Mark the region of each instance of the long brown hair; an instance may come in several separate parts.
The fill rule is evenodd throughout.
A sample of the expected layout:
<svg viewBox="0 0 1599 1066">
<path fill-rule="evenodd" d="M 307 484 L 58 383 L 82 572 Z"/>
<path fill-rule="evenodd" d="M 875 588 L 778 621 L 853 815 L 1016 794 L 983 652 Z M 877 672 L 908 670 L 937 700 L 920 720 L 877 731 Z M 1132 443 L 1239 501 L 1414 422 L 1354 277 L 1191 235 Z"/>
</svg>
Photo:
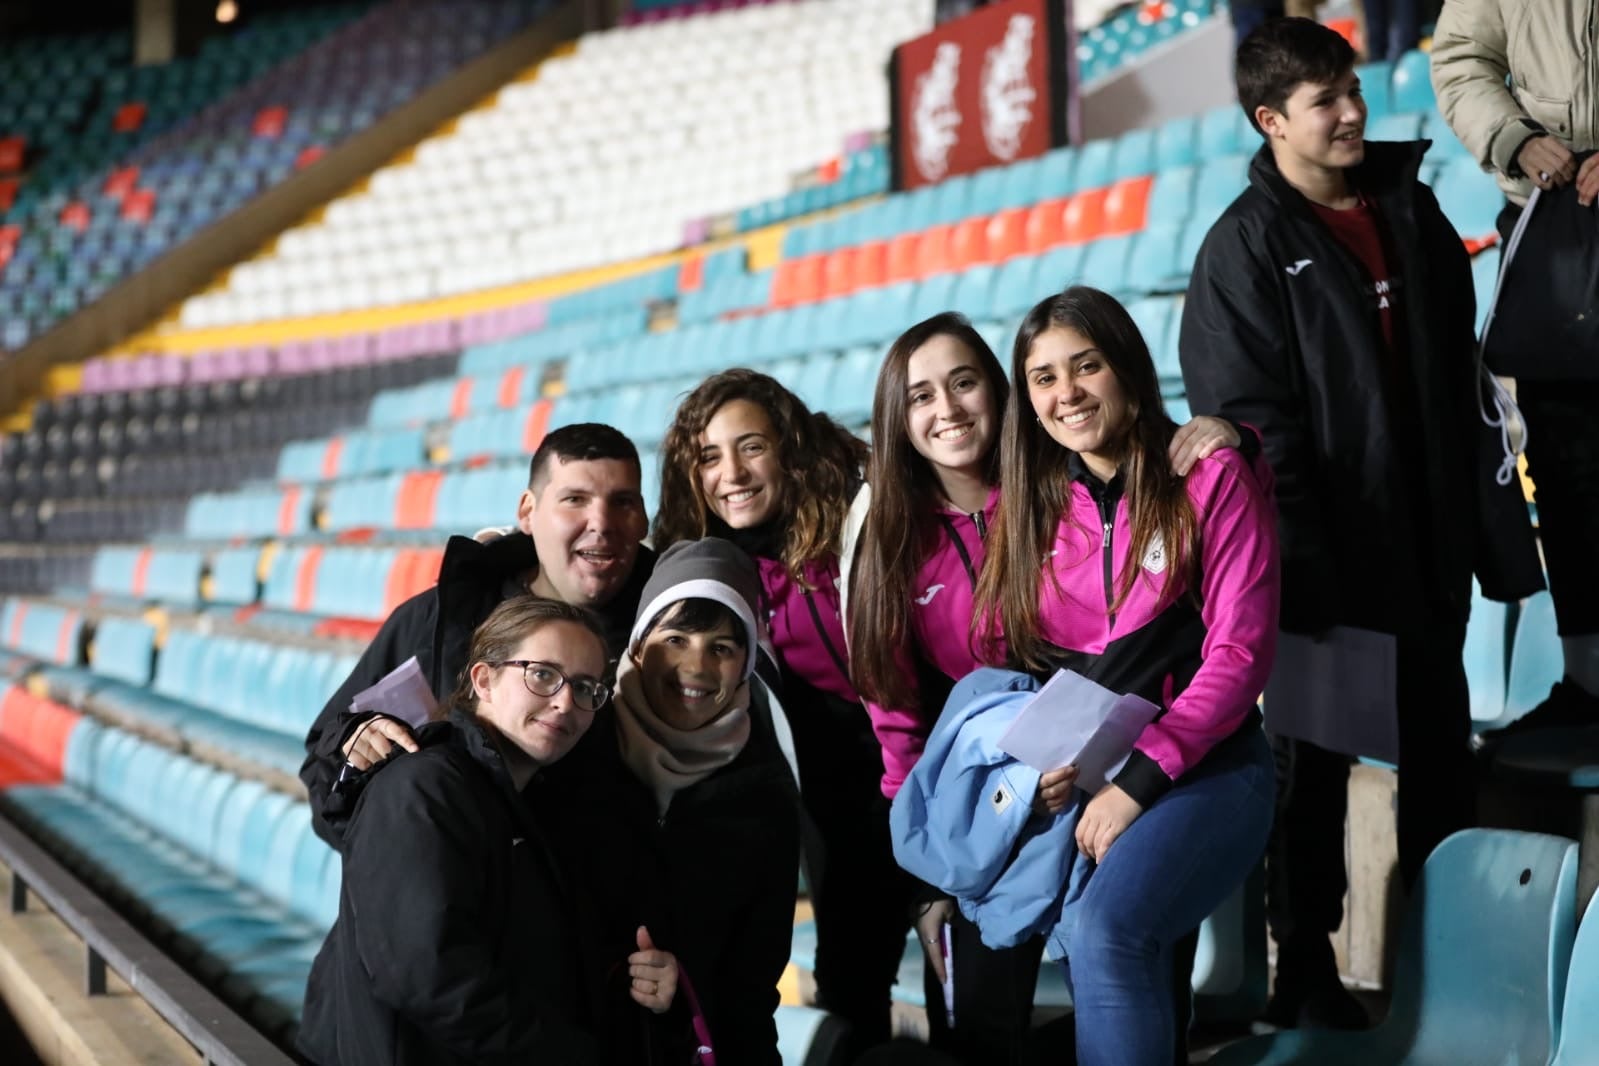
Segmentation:
<svg viewBox="0 0 1599 1066">
<path fill-rule="evenodd" d="M 652 541 L 657 552 L 680 540 L 697 539 L 708 535 L 711 517 L 699 478 L 700 436 L 716 413 L 728 403 L 743 399 L 763 409 L 773 424 L 778 463 L 786 482 L 779 519 L 784 528 L 780 559 L 792 578 L 801 582 L 804 565 L 838 551 L 852 492 L 869 453 L 866 445 L 825 414 L 811 412 L 797 396 L 767 374 L 741 368 L 724 371 L 707 378 L 682 401 L 661 448 L 661 492 Z"/>
<path fill-rule="evenodd" d="M 1071 479 L 1068 466 L 1069 451 L 1050 438 L 1034 415 L 1025 378 L 1026 361 L 1038 336 L 1052 329 L 1069 328 L 1091 340 L 1128 396 L 1130 422 L 1120 443 L 1120 470 L 1130 511 L 1131 537 L 1127 558 L 1142 559 L 1158 534 L 1164 542 L 1170 561 L 1161 591 L 1187 586 L 1197 553 L 1197 520 L 1182 479 L 1172 472 L 1167 450 L 1177 427 L 1166 414 L 1149 348 L 1126 309 L 1112 297 L 1096 289 L 1076 285 L 1035 305 L 1018 330 L 1012 357 L 1012 389 L 1000 440 L 1002 495 L 978 587 L 975 608 L 986 654 L 997 659 L 1001 636 L 991 623 L 998 621 L 1012 663 L 1028 669 L 1046 669 L 1045 642 L 1039 637 L 1039 604 L 1047 554 L 1059 522 L 1070 514 Z M 1128 564 L 1107 613 L 1118 611 L 1132 590 L 1143 568 Z"/>
<path fill-rule="evenodd" d="M 969 349 L 989 387 L 997 413 L 1003 411 L 1010 389 L 1003 367 L 980 334 L 963 315 L 946 311 L 909 328 L 889 348 L 876 382 L 870 430 L 874 444 L 867 479 L 872 491 L 871 506 L 859 541 L 849 591 L 850 660 L 852 679 L 862 698 L 890 707 L 908 707 L 916 695 L 895 654 L 910 642 L 909 601 L 915 576 L 939 536 L 935 505 L 943 491 L 932 465 L 912 446 L 907 430 L 910 357 L 936 336 L 949 336 Z M 995 437 L 984 463 L 983 478 L 991 487 L 999 482 L 998 418 Z"/>
</svg>

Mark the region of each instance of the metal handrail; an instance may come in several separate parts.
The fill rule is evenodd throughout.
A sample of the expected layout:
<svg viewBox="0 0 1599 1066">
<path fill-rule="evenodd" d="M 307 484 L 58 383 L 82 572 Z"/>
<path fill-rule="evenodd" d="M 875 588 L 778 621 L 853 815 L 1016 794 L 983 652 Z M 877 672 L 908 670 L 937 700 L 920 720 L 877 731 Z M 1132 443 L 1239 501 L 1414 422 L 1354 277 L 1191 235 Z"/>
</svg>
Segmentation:
<svg viewBox="0 0 1599 1066">
<path fill-rule="evenodd" d="M 294 1066 L 294 1060 L 196 980 L 5 816 L 0 813 L 0 860 L 13 871 L 10 911 L 21 914 L 26 908 L 29 891 L 36 895 L 85 942 L 85 993 L 90 996 L 105 994 L 107 968 L 115 972 L 169 1024 L 202 1054 L 204 1063 L 220 1066 Z"/>
</svg>

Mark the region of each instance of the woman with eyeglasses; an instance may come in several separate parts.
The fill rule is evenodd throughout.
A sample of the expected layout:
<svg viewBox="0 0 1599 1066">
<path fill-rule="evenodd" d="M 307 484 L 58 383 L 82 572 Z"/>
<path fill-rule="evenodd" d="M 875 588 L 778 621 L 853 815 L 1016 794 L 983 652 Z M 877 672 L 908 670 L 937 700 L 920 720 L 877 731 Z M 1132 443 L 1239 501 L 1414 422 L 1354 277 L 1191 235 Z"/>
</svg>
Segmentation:
<svg viewBox="0 0 1599 1066">
<path fill-rule="evenodd" d="M 572 751 L 608 698 L 605 644 L 597 623 L 587 612 L 557 601 L 522 595 L 501 603 L 473 633 L 467 668 L 441 719 L 417 731 L 418 752 L 395 758 L 362 791 L 346 830 L 339 915 L 312 968 L 299 1040 L 302 1052 L 321 1066 L 554 1062 L 583 1065 L 608 1061 L 584 982 L 573 980 L 583 963 L 574 919 L 583 904 L 548 830 L 554 807 L 538 794 L 547 769 Z M 654 948 L 641 928 L 632 949 L 618 956 L 629 998 L 648 1012 L 665 1013 L 674 1001 L 678 970 L 672 954 Z"/>
<path fill-rule="evenodd" d="M 676 543 L 662 553 L 642 594 L 627 652 L 619 662 L 614 699 L 614 744 L 591 744 L 581 774 L 572 774 L 571 817 L 563 821 L 595 911 L 609 922 L 588 947 L 600 961 L 619 956 L 642 925 L 682 963 L 679 1007 L 644 1034 L 623 1034 L 615 1062 L 691 1062 L 694 1046 L 711 1046 L 717 1062 L 742 1066 L 781 1066 L 774 1016 L 779 1000 L 777 985 L 789 958 L 798 870 L 799 827 L 792 777 L 770 729 L 766 691 L 753 675 L 758 631 L 759 576 L 754 563 L 729 541 L 707 538 Z M 602 1017 L 606 1032 L 622 1031 Z"/>
</svg>

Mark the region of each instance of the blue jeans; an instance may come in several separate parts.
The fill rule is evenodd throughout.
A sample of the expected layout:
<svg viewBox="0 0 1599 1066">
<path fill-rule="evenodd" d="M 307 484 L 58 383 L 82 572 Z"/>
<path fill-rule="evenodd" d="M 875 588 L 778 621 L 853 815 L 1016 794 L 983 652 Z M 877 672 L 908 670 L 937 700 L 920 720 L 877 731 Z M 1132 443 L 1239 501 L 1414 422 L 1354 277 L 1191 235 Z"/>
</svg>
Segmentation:
<svg viewBox="0 0 1599 1066">
<path fill-rule="evenodd" d="M 1078 1066 L 1171 1066 L 1176 1033 L 1171 981 L 1171 955 L 1175 941 L 1193 930 L 1242 883 L 1262 857 L 1272 821 L 1275 783 L 1273 759 L 1263 731 L 1254 726 L 1223 742 L 1119 837 L 1090 877 L 1079 907 L 1067 970 L 1074 1001 Z"/>
</svg>

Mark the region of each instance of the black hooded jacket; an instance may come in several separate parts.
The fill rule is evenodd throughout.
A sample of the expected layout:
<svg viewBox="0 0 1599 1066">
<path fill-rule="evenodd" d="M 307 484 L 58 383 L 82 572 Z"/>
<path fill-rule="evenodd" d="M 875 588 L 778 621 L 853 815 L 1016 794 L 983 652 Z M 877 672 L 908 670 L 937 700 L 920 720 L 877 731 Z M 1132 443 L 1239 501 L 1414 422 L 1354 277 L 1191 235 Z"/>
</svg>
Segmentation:
<svg viewBox="0 0 1599 1066">
<path fill-rule="evenodd" d="M 766 692 L 756 681 L 751 709 L 753 726 L 748 744 L 731 763 L 673 796 L 665 816 L 659 816 L 653 794 L 620 759 L 613 717 L 595 721 L 588 758 L 582 765 L 561 763 L 551 784 L 563 794 L 562 849 L 584 889 L 596 924 L 583 932 L 588 971 L 633 952 L 637 927 L 646 925 L 656 946 L 674 953 L 700 996 L 719 1062 L 744 1066 L 780 1066 L 774 1017 L 779 998 L 777 986 L 790 954 L 799 859 L 799 816 L 793 776 L 772 735 Z M 641 1048 L 609 1047 L 615 1062 L 689 1062 L 659 1046 L 663 1031 L 685 1040 L 688 1034 L 687 998 L 680 990 L 670 1016 L 674 1024 L 656 1027 L 647 1037 L 658 1042 L 652 1055 Z M 646 1034 L 615 1015 L 632 1005 L 623 993 L 625 977 L 600 974 L 601 1031 L 635 1042 Z"/>
<path fill-rule="evenodd" d="M 440 704 L 447 702 L 466 663 L 473 631 L 505 599 L 526 590 L 527 576 L 537 572 L 538 560 L 532 538 L 519 531 L 482 545 L 469 537 L 452 537 L 446 546 L 438 584 L 402 603 L 388 617 L 349 675 L 320 712 L 306 737 L 307 756 L 299 775 L 307 787 L 315 831 L 337 849 L 340 845 L 343 823 L 355 801 L 360 779 L 332 794 L 344 761 L 341 746 L 360 721 L 346 713 L 354 697 L 415 655 Z M 640 545 L 631 575 L 616 598 L 598 611 L 605 626 L 608 653 L 613 659 L 624 651 L 640 594 L 654 567 L 654 552 Z"/>
<path fill-rule="evenodd" d="M 1428 141 L 1403 143 L 1370 142 L 1350 177 L 1385 225 L 1403 328 L 1391 357 L 1363 267 L 1315 214 L 1309 202 L 1282 177 L 1267 146 L 1252 161 L 1249 185 L 1212 228 L 1198 255 L 1183 312 L 1180 348 L 1184 380 L 1194 414 L 1218 414 L 1257 427 L 1275 474 L 1283 565 L 1283 629 L 1316 634 L 1336 624 L 1393 633 L 1416 632 L 1438 619 L 1465 620 L 1474 570 L 1488 597 L 1510 601 L 1543 585 L 1528 515 L 1518 484 L 1497 486 L 1498 435 L 1479 418 L 1471 267 L 1462 243 L 1418 173 Z"/>
<path fill-rule="evenodd" d="M 519 795 L 492 740 L 470 717 L 457 713 L 418 732 L 421 751 L 397 758 L 365 786 L 345 827 L 344 868 L 339 915 L 310 972 L 299 1047 L 320 1066 L 432 1066 L 545 1063 L 575 1066 L 601 1063 L 586 987 L 573 979 L 582 964 L 572 917 L 581 905 L 537 814 L 542 773 Z"/>
</svg>

